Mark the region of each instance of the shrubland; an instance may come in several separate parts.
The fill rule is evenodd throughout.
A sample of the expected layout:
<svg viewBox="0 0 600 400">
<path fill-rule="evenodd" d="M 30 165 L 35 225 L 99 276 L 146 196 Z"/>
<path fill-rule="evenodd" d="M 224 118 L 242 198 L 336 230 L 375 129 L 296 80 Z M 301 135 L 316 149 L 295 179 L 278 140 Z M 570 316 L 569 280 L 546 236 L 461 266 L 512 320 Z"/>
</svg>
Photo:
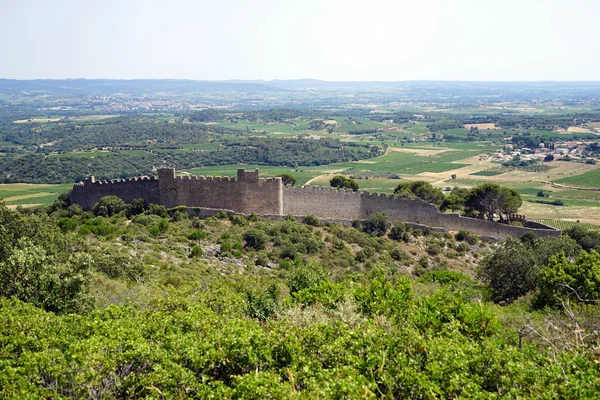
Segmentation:
<svg viewBox="0 0 600 400">
<path fill-rule="evenodd" d="M 598 310 L 600 257 L 595 250 L 594 234 L 579 230 L 555 240 L 526 236 L 496 243 L 463 230 L 454 235 L 412 229 L 401 223 L 390 225 L 382 213 L 349 226 L 325 223 L 312 216 L 271 220 L 222 212 L 202 220 L 185 207 L 168 208 L 136 202 L 130 205 L 106 197 L 89 213 L 69 204 L 64 195 L 52 207 L 15 213 L 0 205 L 0 387 L 1 397 L 104 398 L 491 398 L 593 398 L 599 390 Z"/>
</svg>

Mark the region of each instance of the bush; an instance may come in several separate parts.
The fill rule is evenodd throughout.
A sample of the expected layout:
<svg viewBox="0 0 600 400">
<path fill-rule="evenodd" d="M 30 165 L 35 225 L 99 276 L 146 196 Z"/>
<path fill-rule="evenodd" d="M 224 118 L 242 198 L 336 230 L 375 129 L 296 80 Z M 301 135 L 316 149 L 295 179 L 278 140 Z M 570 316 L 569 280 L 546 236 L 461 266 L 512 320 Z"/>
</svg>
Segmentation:
<svg viewBox="0 0 600 400">
<path fill-rule="evenodd" d="M 455 283 L 463 281 L 470 281 L 470 278 L 458 272 L 443 270 L 435 270 L 426 273 L 419 278 L 420 281 L 425 282 L 433 282 L 441 284 Z"/>
<path fill-rule="evenodd" d="M 45 310 L 57 313 L 74 313 L 82 311 L 89 306 L 89 299 L 86 292 L 90 281 L 90 268 L 93 260 L 88 254 L 80 252 L 76 253 L 52 253 L 45 248 L 35 244 L 29 238 L 23 237 L 17 243 L 10 256 L 0 263 L 0 297 L 13 297 L 32 304 Z"/>
<path fill-rule="evenodd" d="M 408 243 L 410 240 L 411 235 L 410 234 L 411 229 L 407 225 L 402 222 L 398 221 L 393 226 L 390 230 L 388 237 L 393 240 L 398 241 L 402 241 Z"/>
<path fill-rule="evenodd" d="M 123 255 L 105 255 L 96 257 L 96 261 L 94 264 L 95 269 L 105 274 L 110 278 L 116 279 L 121 278 L 134 281 L 138 281 L 139 280 L 147 275 L 147 271 L 144 265 L 140 260 Z"/>
<path fill-rule="evenodd" d="M 166 207 L 162 205 L 150 204 L 148 208 L 147 213 L 152 215 L 156 215 L 163 218 L 168 218 L 169 216 L 168 212 Z"/>
<path fill-rule="evenodd" d="M 196 230 L 188 235 L 188 239 L 191 240 L 201 240 L 205 239 L 208 235 L 208 233 L 202 230 Z"/>
<path fill-rule="evenodd" d="M 390 253 L 390 255 L 394 260 L 401 261 L 409 260 L 411 258 L 410 257 L 405 251 L 398 247 L 394 247 Z"/>
<path fill-rule="evenodd" d="M 318 227 L 322 226 L 318 218 L 314 215 L 308 215 L 303 218 L 303 222 L 308 225 Z"/>
<path fill-rule="evenodd" d="M 540 307 L 548 305 L 552 306 L 561 305 L 564 300 L 571 299 L 576 301 L 589 302 L 596 302 L 600 300 L 600 254 L 592 249 L 590 253 L 582 251 L 574 262 L 570 262 L 563 252 L 550 258 L 547 266 L 540 270 L 538 286 L 539 290 L 535 300 L 535 304 Z"/>
<path fill-rule="evenodd" d="M 492 292 L 493 301 L 512 300 L 528 293 L 536 288 L 538 267 L 536 256 L 531 248 L 514 239 L 508 239 L 490 255 L 485 258 L 480 265 L 478 272 L 479 277 L 491 286 Z"/>
<path fill-rule="evenodd" d="M 466 230 L 460 230 L 455 236 L 456 240 L 461 241 L 466 241 L 468 244 L 473 245 L 477 244 L 479 241 L 479 237 L 474 233 L 470 231 Z"/>
<path fill-rule="evenodd" d="M 127 210 L 128 206 L 123 200 L 116 196 L 105 196 L 100 199 L 93 207 L 92 212 L 95 216 L 100 216 L 109 217 L 118 214 Z"/>
<path fill-rule="evenodd" d="M 245 216 L 232 214 L 230 217 L 230 222 L 231 220 L 232 224 L 240 226 L 244 226 L 248 225 L 248 220 L 244 217 Z"/>
<path fill-rule="evenodd" d="M 356 253 L 355 259 L 359 262 L 364 262 L 368 260 L 376 254 L 375 249 L 372 247 L 366 246 L 368 247 L 364 247 Z"/>
<path fill-rule="evenodd" d="M 379 212 L 374 214 L 367 219 L 362 222 L 362 231 L 372 236 L 378 236 L 376 237 L 384 236 L 389 228 L 390 224 L 387 220 L 385 213 Z"/>
<path fill-rule="evenodd" d="M 263 293 L 257 290 L 246 290 L 245 294 L 246 296 L 247 308 L 246 312 L 249 317 L 257 319 L 263 322 L 271 318 L 276 314 L 278 307 L 279 288 L 275 284 L 271 284 Z"/>
<path fill-rule="evenodd" d="M 190 253 L 190 257 L 193 258 L 201 257 L 203 255 L 203 251 L 201 247 L 197 245 L 193 246 Z"/>
<path fill-rule="evenodd" d="M 72 232 L 76 230 L 79 224 L 78 220 L 74 218 L 63 218 L 59 219 L 58 224 L 62 231 L 67 232 L 67 231 L 71 231 Z"/>
<path fill-rule="evenodd" d="M 267 235 L 261 231 L 254 229 L 250 229 L 243 234 L 243 238 L 246 243 L 246 247 L 249 247 L 255 250 L 260 250 L 264 249 L 268 239 Z"/>
</svg>

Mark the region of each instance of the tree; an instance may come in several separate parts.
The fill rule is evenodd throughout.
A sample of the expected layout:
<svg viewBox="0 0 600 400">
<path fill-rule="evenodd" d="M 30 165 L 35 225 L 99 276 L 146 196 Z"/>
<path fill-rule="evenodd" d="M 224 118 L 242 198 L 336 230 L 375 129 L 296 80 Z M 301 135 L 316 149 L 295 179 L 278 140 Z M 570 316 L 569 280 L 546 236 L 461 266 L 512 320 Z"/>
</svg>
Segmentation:
<svg viewBox="0 0 600 400">
<path fill-rule="evenodd" d="M 296 182 L 296 178 L 290 174 L 278 174 L 280 175 L 276 175 L 276 177 L 281 177 L 283 185 L 289 185 L 294 186 Z"/>
<path fill-rule="evenodd" d="M 359 189 L 359 187 L 358 183 L 354 180 L 350 178 L 340 175 L 335 175 L 330 181 L 330 186 L 337 188 L 351 189 L 351 190 L 355 191 Z"/>
<path fill-rule="evenodd" d="M 466 199 L 465 204 L 468 210 L 479 213 L 480 217 L 493 221 L 496 214 L 500 215 L 500 221 L 504 222 L 505 220 L 509 221 L 510 214 L 517 212 L 522 203 L 519 193 L 512 189 L 503 187 L 496 184 L 486 183 L 472 189 Z"/>
<path fill-rule="evenodd" d="M 385 213 L 379 212 L 374 214 L 367 219 L 362 222 L 362 231 L 373 236 L 381 236 L 385 235 L 390 226 L 390 224 L 387 220 Z"/>
<path fill-rule="evenodd" d="M 570 298 L 584 302 L 596 302 L 600 300 L 600 254 L 592 249 L 590 253 L 582 251 L 574 262 L 570 262 L 566 255 L 562 252 L 552 257 L 549 261 L 547 266 L 540 271 L 539 278 L 539 290 L 535 302 L 537 306 L 556 305 L 560 305 L 561 300 Z"/>
<path fill-rule="evenodd" d="M 515 299 L 531 291 L 536 288 L 536 280 L 538 269 L 536 257 L 532 249 L 519 241 L 511 238 L 506 240 L 502 246 L 497 248 L 492 254 L 486 257 L 480 265 L 478 272 L 479 277 L 487 283 L 492 290 L 492 297 L 494 301 L 509 300 Z"/>
<path fill-rule="evenodd" d="M 554 160 L 554 156 L 551 154 L 547 154 L 544 159 L 544 162 L 549 162 Z"/>
<path fill-rule="evenodd" d="M 412 195 L 432 204 L 434 204 L 438 206 L 441 205 L 445 197 L 443 193 L 440 189 L 434 188 L 430 183 L 423 181 L 416 181 L 412 182 L 403 182 L 398 185 L 394 191 L 394 193 L 398 195 L 402 195 L 406 197 L 413 197 L 411 196 L 405 196 L 408 194 L 412 194 Z"/>
<path fill-rule="evenodd" d="M 123 200 L 116 196 L 104 196 L 93 206 L 92 213 L 97 216 L 105 216 L 109 217 L 119 213 L 127 210 L 127 204 Z"/>
<path fill-rule="evenodd" d="M 455 187 L 447 197 L 446 196 L 440 206 L 440 211 L 452 210 L 450 211 L 456 212 L 464 209 L 465 205 L 465 201 L 469 194 L 469 189 Z"/>
<path fill-rule="evenodd" d="M 500 221 L 510 223 L 510 215 L 516 213 L 521 206 L 522 202 L 520 195 L 516 190 L 509 188 L 505 187 L 501 187 L 499 192 L 500 196 L 499 209 Z"/>
</svg>

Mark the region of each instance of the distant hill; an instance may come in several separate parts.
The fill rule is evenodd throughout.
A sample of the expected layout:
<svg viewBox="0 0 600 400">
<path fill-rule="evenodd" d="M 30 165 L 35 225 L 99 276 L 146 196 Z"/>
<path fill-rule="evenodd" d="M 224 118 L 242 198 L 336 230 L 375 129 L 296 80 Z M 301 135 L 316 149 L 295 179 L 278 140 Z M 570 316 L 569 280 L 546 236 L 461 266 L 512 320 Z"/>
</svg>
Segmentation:
<svg viewBox="0 0 600 400">
<path fill-rule="evenodd" d="M 224 81 L 207 81 L 185 80 L 157 79 L 122 80 L 100 79 L 72 79 L 56 80 L 52 79 L 24 80 L 0 79 L 0 92 L 7 93 L 40 92 L 46 92 L 56 94 L 66 93 L 83 94 L 92 94 L 105 95 L 118 93 L 145 94 L 164 92 L 176 94 L 211 92 L 263 92 L 282 91 L 282 88 L 264 83 Z"/>
</svg>

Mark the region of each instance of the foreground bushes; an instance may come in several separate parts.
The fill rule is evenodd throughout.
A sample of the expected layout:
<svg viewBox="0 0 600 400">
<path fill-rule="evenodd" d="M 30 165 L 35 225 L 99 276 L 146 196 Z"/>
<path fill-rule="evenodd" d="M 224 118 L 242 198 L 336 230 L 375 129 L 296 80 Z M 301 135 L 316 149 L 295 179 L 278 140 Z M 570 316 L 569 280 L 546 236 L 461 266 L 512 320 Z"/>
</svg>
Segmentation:
<svg viewBox="0 0 600 400">
<path fill-rule="evenodd" d="M 16 300 L 0 299 L 0 395 L 4 397 L 60 397 L 133 398 L 161 396 L 183 398 L 398 398 L 508 397 L 547 398 L 553 397 L 592 398 L 600 389 L 598 365 L 592 357 L 570 352 L 553 354 L 528 346 L 519 349 L 497 336 L 498 324 L 485 307 L 441 292 L 428 297 L 414 299 L 407 281 L 392 282 L 377 274 L 356 292 L 357 302 L 363 314 L 362 318 L 343 316 L 316 319 L 309 323 L 296 323 L 293 318 L 277 318 L 261 324 L 275 305 L 276 289 L 268 288 L 263 296 L 256 292 L 246 294 L 250 310 L 257 319 L 246 318 L 237 311 L 226 312 L 213 300 L 200 300 L 193 304 L 183 299 L 156 302 L 144 310 L 128 307 L 111 307 L 85 315 L 56 316 Z M 221 303 L 241 301 L 235 297 L 219 299 Z"/>
</svg>

